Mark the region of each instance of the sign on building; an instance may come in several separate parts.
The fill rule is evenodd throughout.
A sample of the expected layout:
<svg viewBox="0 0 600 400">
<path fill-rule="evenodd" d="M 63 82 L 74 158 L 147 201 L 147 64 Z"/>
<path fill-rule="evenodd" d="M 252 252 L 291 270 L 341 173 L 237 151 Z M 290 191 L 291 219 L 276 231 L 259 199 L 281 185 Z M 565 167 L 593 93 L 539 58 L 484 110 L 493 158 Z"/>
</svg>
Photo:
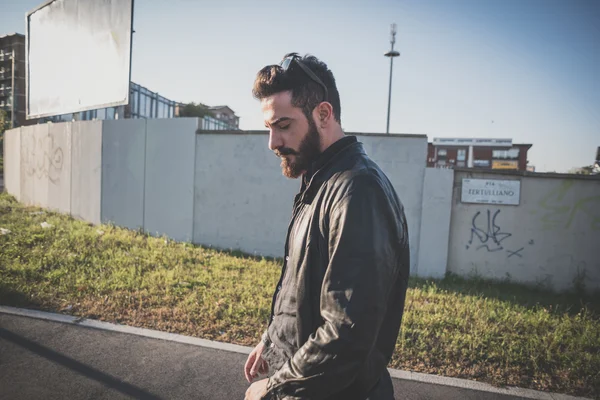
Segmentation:
<svg viewBox="0 0 600 400">
<path fill-rule="evenodd" d="M 490 161 L 488 160 L 484 160 L 476 159 L 474 160 L 473 161 L 473 166 L 476 167 L 489 167 L 490 165 Z"/>
<path fill-rule="evenodd" d="M 476 179 L 465 179 L 462 180 L 462 190 L 461 201 L 464 203 L 487 204 L 519 205 L 520 201 L 520 180 L 498 180 Z"/>
<path fill-rule="evenodd" d="M 517 170 L 519 169 L 518 161 L 510 160 L 493 160 L 492 163 L 492 169 L 498 169 Z"/>
</svg>

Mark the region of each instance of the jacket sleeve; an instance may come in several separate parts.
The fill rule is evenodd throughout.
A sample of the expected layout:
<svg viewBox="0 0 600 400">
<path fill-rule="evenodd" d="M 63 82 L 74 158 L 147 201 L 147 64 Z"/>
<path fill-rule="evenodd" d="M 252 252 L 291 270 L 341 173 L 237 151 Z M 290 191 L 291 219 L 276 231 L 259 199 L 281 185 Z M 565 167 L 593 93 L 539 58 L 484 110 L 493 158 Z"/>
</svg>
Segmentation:
<svg viewBox="0 0 600 400">
<path fill-rule="evenodd" d="M 309 338 L 305 344 L 268 380 L 266 399 L 323 399 L 341 391 L 352 383 L 365 363 L 375 343 L 386 309 L 388 294 L 398 272 L 396 267 L 402 234 L 399 230 L 398 217 L 380 184 L 371 176 L 354 178 L 345 194 L 334 206 L 329 217 L 329 261 L 322 285 L 320 299 L 320 312 L 323 323 Z"/>
<path fill-rule="evenodd" d="M 270 345 L 271 342 L 270 339 L 268 332 L 268 327 L 263 334 L 262 333 L 261 340 L 265 345 L 266 346 Z"/>
</svg>

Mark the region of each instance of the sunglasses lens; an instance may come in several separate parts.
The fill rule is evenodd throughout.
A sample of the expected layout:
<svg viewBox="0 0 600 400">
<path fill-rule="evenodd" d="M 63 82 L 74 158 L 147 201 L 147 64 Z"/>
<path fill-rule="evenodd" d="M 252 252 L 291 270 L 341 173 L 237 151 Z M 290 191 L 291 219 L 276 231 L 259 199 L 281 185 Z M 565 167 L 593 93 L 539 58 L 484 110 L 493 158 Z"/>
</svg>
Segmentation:
<svg viewBox="0 0 600 400">
<path fill-rule="evenodd" d="M 286 71 L 287 71 L 290 65 L 293 58 L 289 57 L 282 61 L 280 65 L 283 70 Z"/>
</svg>

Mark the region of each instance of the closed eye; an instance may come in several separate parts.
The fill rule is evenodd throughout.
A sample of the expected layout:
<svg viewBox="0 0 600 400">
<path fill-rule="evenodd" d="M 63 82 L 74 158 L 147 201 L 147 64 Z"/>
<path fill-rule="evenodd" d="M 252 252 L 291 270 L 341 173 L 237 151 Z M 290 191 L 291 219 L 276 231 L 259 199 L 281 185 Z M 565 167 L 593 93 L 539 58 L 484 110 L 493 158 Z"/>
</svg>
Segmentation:
<svg viewBox="0 0 600 400">
<path fill-rule="evenodd" d="M 272 122 L 265 121 L 265 127 L 267 128 L 271 128 L 275 127 L 278 129 L 282 130 L 286 130 L 293 121 L 293 119 L 289 117 L 281 117 Z"/>
</svg>

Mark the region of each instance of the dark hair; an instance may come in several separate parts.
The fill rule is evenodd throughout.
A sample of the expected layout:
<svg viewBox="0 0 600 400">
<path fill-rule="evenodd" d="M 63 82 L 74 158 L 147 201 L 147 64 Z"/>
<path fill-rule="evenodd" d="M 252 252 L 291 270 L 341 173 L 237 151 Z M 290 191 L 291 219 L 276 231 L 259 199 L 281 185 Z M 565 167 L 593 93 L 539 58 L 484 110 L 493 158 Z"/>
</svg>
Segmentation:
<svg viewBox="0 0 600 400">
<path fill-rule="evenodd" d="M 278 65 L 269 65 L 260 70 L 257 74 L 252 91 L 254 98 L 262 99 L 277 93 L 288 91 L 292 92 L 292 106 L 301 108 L 305 116 L 311 121 L 311 113 L 318 104 L 324 100 L 324 90 L 319 84 L 315 82 L 298 66 L 292 66 L 286 72 Z M 332 106 L 335 120 L 341 124 L 341 108 L 339 95 L 333 74 L 328 68 L 326 64 L 315 57 L 310 55 L 306 55 L 299 60 L 312 71 L 326 85 L 328 92 L 327 100 Z M 297 53 L 288 53 L 284 58 L 297 55 Z"/>
</svg>

